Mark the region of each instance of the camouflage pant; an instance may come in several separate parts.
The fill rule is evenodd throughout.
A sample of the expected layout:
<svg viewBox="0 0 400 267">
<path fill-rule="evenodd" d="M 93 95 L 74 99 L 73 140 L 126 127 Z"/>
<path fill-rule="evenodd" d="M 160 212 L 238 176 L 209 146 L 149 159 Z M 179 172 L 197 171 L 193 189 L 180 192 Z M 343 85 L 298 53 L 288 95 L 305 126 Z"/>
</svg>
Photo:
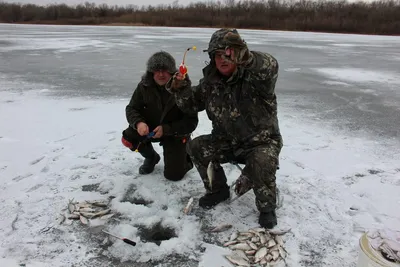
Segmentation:
<svg viewBox="0 0 400 267">
<path fill-rule="evenodd" d="M 245 164 L 242 174 L 250 178 L 253 184 L 253 189 L 256 199 L 256 206 L 260 212 L 267 212 L 276 209 L 276 172 L 278 164 L 278 158 L 282 146 L 281 143 L 273 140 L 268 144 L 255 147 L 251 149 L 247 149 L 242 152 L 236 153 L 231 144 L 227 141 L 221 141 L 213 142 L 212 135 L 203 135 L 193 139 L 187 146 L 188 152 L 202 179 L 205 187 L 208 193 L 218 192 L 222 187 L 227 186 L 227 180 L 223 169 L 220 165 L 216 171 L 214 179 L 210 189 L 207 174 L 207 168 L 209 163 L 212 159 L 222 163 L 226 163 L 234 161 Z"/>
</svg>

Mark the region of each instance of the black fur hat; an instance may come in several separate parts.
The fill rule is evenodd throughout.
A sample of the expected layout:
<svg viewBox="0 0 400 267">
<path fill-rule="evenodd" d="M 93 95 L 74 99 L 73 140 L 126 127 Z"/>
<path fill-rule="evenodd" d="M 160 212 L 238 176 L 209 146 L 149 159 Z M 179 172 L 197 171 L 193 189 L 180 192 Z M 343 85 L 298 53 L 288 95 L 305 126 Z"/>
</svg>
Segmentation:
<svg viewBox="0 0 400 267">
<path fill-rule="evenodd" d="M 175 59 L 168 53 L 164 51 L 159 51 L 161 52 L 157 52 L 150 57 L 147 62 L 147 72 L 152 72 L 152 73 L 158 70 L 166 70 L 170 73 L 172 74 L 178 71 L 177 70 Z"/>
</svg>

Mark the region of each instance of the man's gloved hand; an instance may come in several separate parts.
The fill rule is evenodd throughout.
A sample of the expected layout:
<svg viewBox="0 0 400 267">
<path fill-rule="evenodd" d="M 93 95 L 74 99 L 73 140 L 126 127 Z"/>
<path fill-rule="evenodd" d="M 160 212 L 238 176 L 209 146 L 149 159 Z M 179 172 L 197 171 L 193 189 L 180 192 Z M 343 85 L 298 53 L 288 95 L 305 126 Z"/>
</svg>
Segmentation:
<svg viewBox="0 0 400 267">
<path fill-rule="evenodd" d="M 224 40 L 226 44 L 226 46 L 225 53 L 226 51 L 225 59 L 227 59 L 239 65 L 246 64 L 249 60 L 251 56 L 246 43 L 244 41 L 240 36 L 240 35 L 232 32 L 228 32 L 224 37 Z"/>
<path fill-rule="evenodd" d="M 242 174 L 241 174 L 237 180 L 236 181 L 235 187 L 234 190 L 236 194 L 240 196 L 241 195 L 245 194 L 248 191 L 253 187 L 253 184 L 251 180 L 246 176 Z"/>
<path fill-rule="evenodd" d="M 182 74 L 178 72 L 176 72 L 168 83 L 167 86 L 168 88 L 166 89 L 172 93 L 177 92 L 183 89 L 187 82 Z"/>
</svg>

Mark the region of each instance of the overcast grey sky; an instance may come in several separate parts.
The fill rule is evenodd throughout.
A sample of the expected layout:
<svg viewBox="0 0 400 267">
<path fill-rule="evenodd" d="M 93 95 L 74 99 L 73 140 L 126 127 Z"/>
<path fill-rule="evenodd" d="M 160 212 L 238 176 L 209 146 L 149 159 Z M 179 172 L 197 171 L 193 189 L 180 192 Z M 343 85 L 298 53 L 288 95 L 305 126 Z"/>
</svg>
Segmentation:
<svg viewBox="0 0 400 267">
<path fill-rule="evenodd" d="M 174 0 L 87 0 L 87 2 L 100 3 L 105 3 L 109 5 L 123 5 L 132 4 L 141 6 L 142 5 L 147 5 L 170 4 L 174 2 Z M 53 3 L 65 3 L 71 5 L 73 5 L 86 2 L 83 0 L 2 0 L 6 2 L 32 3 L 42 5 Z M 178 0 L 178 3 L 182 5 L 187 5 L 188 3 L 201 2 L 214 2 L 217 0 Z M 358 0 L 348 0 L 348 2 L 354 2 Z M 372 0 L 364 0 L 364 2 L 372 2 Z M 219 0 L 223 3 L 224 3 L 224 0 Z"/>
</svg>

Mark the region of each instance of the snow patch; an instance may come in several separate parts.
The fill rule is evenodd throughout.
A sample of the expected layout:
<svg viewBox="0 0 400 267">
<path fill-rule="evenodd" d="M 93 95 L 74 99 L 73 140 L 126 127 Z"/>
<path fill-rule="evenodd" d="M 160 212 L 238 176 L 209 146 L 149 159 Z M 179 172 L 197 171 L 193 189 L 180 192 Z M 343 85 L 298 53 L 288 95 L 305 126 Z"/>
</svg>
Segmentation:
<svg viewBox="0 0 400 267">
<path fill-rule="evenodd" d="M 337 86 L 335 85 L 342 86 L 350 86 L 350 84 L 343 82 L 338 81 L 334 81 L 328 80 L 330 81 L 323 81 L 322 84 L 330 85 Z"/>
<path fill-rule="evenodd" d="M 337 79 L 350 82 L 356 82 L 363 83 L 367 82 L 376 83 L 387 83 L 400 84 L 400 77 L 397 73 L 386 72 L 375 70 L 371 70 L 355 68 L 314 68 L 313 70 L 319 73 L 329 77 L 333 79 Z"/>
<path fill-rule="evenodd" d="M 302 69 L 300 68 L 285 68 L 284 70 L 287 72 L 298 72 Z"/>
</svg>

